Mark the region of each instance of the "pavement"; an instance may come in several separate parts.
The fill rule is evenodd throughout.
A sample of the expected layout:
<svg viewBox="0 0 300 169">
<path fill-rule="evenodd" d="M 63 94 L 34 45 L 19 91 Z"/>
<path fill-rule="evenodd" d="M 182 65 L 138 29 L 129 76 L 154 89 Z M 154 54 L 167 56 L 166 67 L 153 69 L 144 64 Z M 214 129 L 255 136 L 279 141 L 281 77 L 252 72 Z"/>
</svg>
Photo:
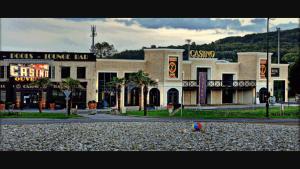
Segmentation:
<svg viewBox="0 0 300 169">
<path fill-rule="evenodd" d="M 41 124 L 64 123 L 83 123 L 106 122 L 192 122 L 196 121 L 209 122 L 228 122 L 233 123 L 231 122 L 244 123 L 258 123 L 281 124 L 300 125 L 300 120 L 298 119 L 265 119 L 267 118 L 261 119 L 206 119 L 201 119 L 179 118 L 167 118 L 145 117 L 125 116 L 119 115 L 115 115 L 100 113 L 94 114 L 96 115 L 90 115 L 85 113 L 81 114 L 79 114 L 84 117 L 82 118 L 60 119 L 46 119 L 40 118 L 36 119 L 30 118 L 8 118 L 0 119 L 0 125 L 7 125 L 11 124 L 11 125 L 34 124 Z"/>
</svg>

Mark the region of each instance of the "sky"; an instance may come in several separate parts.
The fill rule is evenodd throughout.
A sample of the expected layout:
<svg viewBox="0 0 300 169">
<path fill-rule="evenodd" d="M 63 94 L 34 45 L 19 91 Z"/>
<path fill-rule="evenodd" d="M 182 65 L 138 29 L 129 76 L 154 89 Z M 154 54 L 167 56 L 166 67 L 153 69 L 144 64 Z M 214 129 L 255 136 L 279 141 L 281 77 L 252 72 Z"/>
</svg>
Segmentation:
<svg viewBox="0 0 300 169">
<path fill-rule="evenodd" d="M 118 51 L 139 49 L 153 45 L 159 46 L 178 45 L 184 44 L 186 39 L 190 39 L 198 44 L 210 43 L 216 40 L 230 36 L 243 36 L 247 34 L 266 32 L 266 18 L 0 18 L 0 50 L 5 51 L 37 51 L 60 52 L 89 52 L 91 45 L 91 25 L 96 25 L 97 35 L 95 39 L 96 43 L 105 41 L 114 45 Z M 270 31 L 275 31 L 278 26 L 283 30 L 291 29 L 299 27 L 299 18 L 275 18 L 270 21 Z"/>
</svg>

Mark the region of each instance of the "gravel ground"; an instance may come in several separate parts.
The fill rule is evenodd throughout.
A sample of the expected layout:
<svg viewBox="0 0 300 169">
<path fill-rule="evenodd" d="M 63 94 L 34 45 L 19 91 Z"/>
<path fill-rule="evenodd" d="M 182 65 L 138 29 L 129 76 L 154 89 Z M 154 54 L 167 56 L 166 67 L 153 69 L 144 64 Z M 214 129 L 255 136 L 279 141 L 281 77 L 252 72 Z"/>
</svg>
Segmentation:
<svg viewBox="0 0 300 169">
<path fill-rule="evenodd" d="M 232 150 L 237 151 L 246 150 L 253 151 L 258 150 L 291 151 L 299 151 L 299 126 L 262 124 L 209 122 L 203 123 L 205 127 L 205 132 L 194 132 L 191 130 L 192 122 L 99 122 L 96 123 L 72 123 L 66 124 L 62 123 L 52 124 L 9 125 L 1 125 L 1 137 L 0 150 L 3 151 L 83 151 L 136 151 L 144 150 L 169 151 L 191 150 L 204 151 L 228 151 Z"/>
</svg>

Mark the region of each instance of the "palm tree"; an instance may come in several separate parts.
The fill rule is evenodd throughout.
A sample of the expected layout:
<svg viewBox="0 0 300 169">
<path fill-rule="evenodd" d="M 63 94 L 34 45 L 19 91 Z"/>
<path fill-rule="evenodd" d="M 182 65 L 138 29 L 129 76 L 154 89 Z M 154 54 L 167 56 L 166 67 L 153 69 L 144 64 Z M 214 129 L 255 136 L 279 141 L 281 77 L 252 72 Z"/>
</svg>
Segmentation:
<svg viewBox="0 0 300 169">
<path fill-rule="evenodd" d="M 38 98 L 39 102 L 38 100 L 39 113 L 42 113 L 42 96 L 44 89 L 49 87 L 51 84 L 51 83 L 50 79 L 45 77 L 46 78 L 42 78 L 38 79 L 37 80 L 30 83 L 31 86 L 35 86 L 38 87 L 39 91 L 39 100 Z"/>
<path fill-rule="evenodd" d="M 121 88 L 124 84 L 125 86 L 125 79 L 123 78 L 113 77 L 113 79 L 109 82 L 106 84 L 109 86 L 116 87 L 117 93 L 116 91 L 117 97 L 117 103 L 118 101 L 117 107 L 119 112 L 121 111 L 120 108 L 121 92 Z"/>
<path fill-rule="evenodd" d="M 157 82 L 148 77 L 145 77 L 143 81 L 144 89 L 143 93 L 144 95 L 144 116 L 147 116 L 147 104 L 148 88 L 149 86 L 153 86 L 157 85 Z"/>
<path fill-rule="evenodd" d="M 71 91 L 68 107 L 68 115 L 70 115 L 70 111 L 72 106 L 72 94 L 75 93 L 76 88 L 77 89 L 83 89 L 83 86 L 81 85 L 79 80 L 76 80 L 69 77 L 70 78 L 67 78 L 60 83 L 60 89 L 63 90 L 67 90 Z"/>
<path fill-rule="evenodd" d="M 142 91 L 144 78 L 148 76 L 148 74 L 141 70 L 139 70 L 139 71 L 130 75 L 129 80 L 129 81 L 134 83 L 134 84 L 138 86 L 139 100 L 139 111 L 143 110 L 142 109 L 141 101 L 142 99 L 141 100 L 142 93 L 141 95 Z"/>
<path fill-rule="evenodd" d="M 147 102 L 148 88 L 149 86 L 153 86 L 157 84 L 157 82 L 153 80 L 149 77 L 149 74 L 144 72 L 145 71 L 139 70 L 138 72 L 134 73 L 130 76 L 129 81 L 131 81 L 135 83 L 139 88 L 139 111 L 141 111 L 141 96 L 143 86 L 144 88 L 143 94 L 144 96 L 144 116 L 148 115 L 147 114 Z"/>
</svg>

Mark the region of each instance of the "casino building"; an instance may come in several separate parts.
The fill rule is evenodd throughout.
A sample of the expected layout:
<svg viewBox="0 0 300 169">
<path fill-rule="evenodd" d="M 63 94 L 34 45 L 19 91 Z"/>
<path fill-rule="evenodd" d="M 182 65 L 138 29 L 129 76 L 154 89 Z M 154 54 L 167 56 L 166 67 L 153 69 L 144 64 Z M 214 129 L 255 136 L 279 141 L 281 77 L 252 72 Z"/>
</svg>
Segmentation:
<svg viewBox="0 0 300 169">
<path fill-rule="evenodd" d="M 88 101 L 93 100 L 100 102 L 106 102 L 110 108 L 117 106 L 116 91 L 114 88 L 107 86 L 107 82 L 111 81 L 112 77 L 127 78 L 133 73 L 139 70 L 143 70 L 149 74 L 151 78 L 158 82 L 158 85 L 150 87 L 147 100 L 148 104 L 160 107 L 165 107 L 168 103 L 179 104 L 183 103 L 186 106 L 227 104 L 248 104 L 265 103 L 266 89 L 266 53 L 254 52 L 246 52 L 238 53 L 238 62 L 231 62 L 215 59 L 213 51 L 190 51 L 189 57 L 185 58 L 183 56 L 184 49 L 166 49 L 156 48 L 152 49 L 144 49 L 144 60 L 108 59 L 97 59 L 92 53 L 63 53 L 41 52 L 14 52 L 4 51 L 0 52 L 0 100 L 7 101 L 15 103 L 18 108 L 28 108 L 37 106 L 37 89 L 29 86 L 30 81 L 34 80 L 39 77 L 48 76 L 54 85 L 43 92 L 43 99 L 47 108 L 51 99 L 63 108 L 65 104 L 64 96 L 57 86 L 64 78 L 71 77 L 79 80 L 84 87 L 84 90 L 79 90 L 74 95 L 74 104 L 81 108 L 86 108 Z M 288 101 L 288 64 L 270 64 L 269 70 L 269 88 L 271 96 L 275 96 L 278 101 Z M 129 84 L 121 88 L 121 107 L 139 106 L 139 92 L 137 87 L 133 84 Z"/>
</svg>

